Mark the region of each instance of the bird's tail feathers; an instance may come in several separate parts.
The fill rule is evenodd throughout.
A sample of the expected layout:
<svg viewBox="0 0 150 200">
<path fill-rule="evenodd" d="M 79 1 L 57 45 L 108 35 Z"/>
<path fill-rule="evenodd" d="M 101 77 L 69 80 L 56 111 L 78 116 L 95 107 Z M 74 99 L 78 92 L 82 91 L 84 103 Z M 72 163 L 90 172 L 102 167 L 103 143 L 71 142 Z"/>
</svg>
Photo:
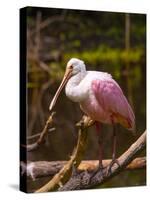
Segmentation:
<svg viewBox="0 0 150 200">
<path fill-rule="evenodd" d="M 122 125 L 124 127 L 131 131 L 133 135 L 137 135 L 135 134 L 136 132 L 136 128 L 134 120 L 132 120 L 121 115 L 117 113 L 118 114 L 115 114 L 116 121 Z"/>
</svg>

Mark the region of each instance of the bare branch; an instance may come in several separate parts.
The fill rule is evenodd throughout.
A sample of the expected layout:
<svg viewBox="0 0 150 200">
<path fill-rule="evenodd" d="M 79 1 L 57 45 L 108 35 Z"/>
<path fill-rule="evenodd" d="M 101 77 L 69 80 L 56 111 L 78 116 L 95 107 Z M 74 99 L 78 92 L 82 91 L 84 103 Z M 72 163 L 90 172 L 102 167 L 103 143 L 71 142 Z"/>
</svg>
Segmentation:
<svg viewBox="0 0 150 200">
<path fill-rule="evenodd" d="M 76 125 L 79 127 L 79 128 L 77 145 L 73 152 L 73 153 L 70 159 L 66 164 L 49 182 L 42 187 L 36 191 L 36 193 L 43 192 L 53 191 L 57 189 L 62 185 L 68 181 L 72 173 L 72 166 L 77 167 L 80 163 L 82 159 L 83 155 L 84 154 L 87 142 L 88 135 L 87 132 L 87 128 L 92 125 L 93 122 L 88 118 L 90 117 L 83 116 L 82 120 Z"/>
<path fill-rule="evenodd" d="M 40 136 L 41 134 L 42 133 L 38 133 L 27 137 L 28 140 L 31 140 L 36 138 Z M 56 130 L 56 128 L 50 128 L 48 131 L 49 133 Z"/>
<path fill-rule="evenodd" d="M 59 22 L 64 20 L 64 16 L 56 16 L 48 18 L 41 22 L 39 27 L 40 31 L 48 26 L 53 23 Z M 35 35 L 35 30 L 34 30 L 30 33 L 31 37 L 34 33 Z"/>
<path fill-rule="evenodd" d="M 33 179 L 34 180 L 37 178 L 47 176 L 51 176 L 59 172 L 64 166 L 69 161 L 37 161 L 33 162 L 28 162 L 26 166 L 25 163 L 21 162 L 22 176 L 26 171 L 26 173 L 28 177 Z M 86 170 L 91 172 L 96 170 L 98 166 L 99 162 L 98 160 L 83 160 L 78 167 L 77 172 L 80 173 Z M 142 169 L 146 167 L 146 157 L 138 157 L 140 158 L 135 158 L 129 165 L 128 164 L 124 170 L 131 170 L 138 169 Z M 105 167 L 109 165 L 111 161 L 110 159 L 106 159 L 108 160 L 103 160 L 103 166 Z"/>
<path fill-rule="evenodd" d="M 41 132 L 39 137 L 35 143 L 29 144 L 27 146 L 25 145 L 21 145 L 21 146 L 26 148 L 28 152 L 31 151 L 36 150 L 43 142 L 44 144 L 45 138 L 46 136 L 49 130 L 49 129 L 53 122 L 53 117 L 55 113 L 54 111 L 48 118 L 48 120 L 47 120 L 45 125 L 42 131 L 43 132 Z"/>
<path fill-rule="evenodd" d="M 118 160 L 120 166 L 119 166 L 116 164 L 113 165 L 111 170 L 112 171 L 108 173 L 108 168 L 109 166 L 103 169 L 98 171 L 94 177 L 91 172 L 85 171 L 81 173 L 71 177 L 69 181 L 63 186 L 59 188 L 59 191 L 75 190 L 91 188 L 97 185 L 99 185 L 105 182 L 109 179 L 113 177 L 115 175 L 119 174 L 135 157 L 139 153 L 145 148 L 146 142 L 146 131 L 145 131 L 136 142 L 131 145 L 128 150 L 119 157 Z M 131 164 L 130 166 L 132 166 Z"/>
</svg>

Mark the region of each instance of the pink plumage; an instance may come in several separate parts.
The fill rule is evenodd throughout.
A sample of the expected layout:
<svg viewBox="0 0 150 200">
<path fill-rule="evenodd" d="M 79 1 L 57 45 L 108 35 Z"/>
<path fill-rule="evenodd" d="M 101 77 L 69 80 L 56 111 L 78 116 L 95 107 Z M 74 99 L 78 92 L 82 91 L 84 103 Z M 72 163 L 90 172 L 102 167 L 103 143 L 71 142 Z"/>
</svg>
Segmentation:
<svg viewBox="0 0 150 200">
<path fill-rule="evenodd" d="M 91 89 L 93 92 L 86 100 L 81 103 L 81 107 L 83 111 L 96 121 L 98 121 L 104 123 L 112 124 L 113 123 L 119 123 L 125 127 L 131 130 L 134 130 L 135 123 L 135 119 L 133 111 L 122 91 L 118 84 L 109 76 L 107 78 L 103 79 L 102 80 L 99 76 L 98 78 L 100 79 L 94 79 L 91 84 Z"/>
</svg>

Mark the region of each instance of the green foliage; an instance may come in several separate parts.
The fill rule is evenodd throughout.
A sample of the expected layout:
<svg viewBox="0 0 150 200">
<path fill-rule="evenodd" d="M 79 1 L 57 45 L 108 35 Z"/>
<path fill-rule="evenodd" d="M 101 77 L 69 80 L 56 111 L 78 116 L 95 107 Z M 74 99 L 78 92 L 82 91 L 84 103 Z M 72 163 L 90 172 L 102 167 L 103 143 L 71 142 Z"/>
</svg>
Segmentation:
<svg viewBox="0 0 150 200">
<path fill-rule="evenodd" d="M 118 63 L 122 64 L 120 63 L 126 62 L 126 60 L 133 63 L 137 63 L 140 61 L 143 54 L 144 53 L 143 50 L 139 49 L 140 48 L 131 49 L 130 52 L 125 51 L 127 50 L 117 48 L 113 48 L 106 46 L 102 45 L 95 49 L 91 49 L 79 52 L 75 51 L 70 52 L 66 52 L 64 55 L 64 61 L 67 62 L 70 58 L 75 57 L 82 59 L 86 62 L 92 64 L 108 62 L 115 66 L 115 65 L 120 68 L 121 66 L 118 65 Z"/>
<path fill-rule="evenodd" d="M 57 81 L 58 80 L 62 79 L 62 78 L 64 74 L 64 70 L 61 65 L 62 64 L 58 64 L 54 62 L 51 62 L 49 66 L 50 70 L 50 76 L 52 79 Z"/>
</svg>

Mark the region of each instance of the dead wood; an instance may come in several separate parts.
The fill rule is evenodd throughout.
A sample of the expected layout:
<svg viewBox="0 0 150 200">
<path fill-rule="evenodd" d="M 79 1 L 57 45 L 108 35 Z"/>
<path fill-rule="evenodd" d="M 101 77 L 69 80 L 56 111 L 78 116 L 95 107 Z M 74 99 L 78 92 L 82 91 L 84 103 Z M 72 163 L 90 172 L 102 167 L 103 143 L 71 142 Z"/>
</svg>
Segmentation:
<svg viewBox="0 0 150 200">
<path fill-rule="evenodd" d="M 34 181 L 37 177 L 38 178 L 46 176 L 50 176 L 54 175 L 60 171 L 67 163 L 69 161 L 37 161 L 33 162 L 28 162 L 26 166 L 22 161 L 21 166 L 22 172 L 25 173 L 25 170 L 28 177 L 33 179 Z M 91 172 L 96 170 L 98 166 L 99 162 L 98 160 L 83 160 L 78 167 L 77 172 L 79 173 L 86 170 Z M 139 157 L 137 158 L 136 158 L 128 165 L 123 169 L 125 170 L 129 170 L 142 169 L 146 167 L 146 157 Z M 103 166 L 105 167 L 109 165 L 111 161 L 110 159 L 106 159 L 108 160 L 103 160 Z"/>
<path fill-rule="evenodd" d="M 131 145 L 128 150 L 124 153 L 118 158 L 119 166 L 116 164 L 113 165 L 110 172 L 108 174 L 108 168 L 109 166 L 103 169 L 104 170 L 99 170 L 95 175 L 94 177 L 92 173 L 91 173 L 86 170 L 86 171 L 80 173 L 76 173 L 76 175 L 72 176 L 66 184 L 62 186 L 58 189 L 60 191 L 75 190 L 92 188 L 105 182 L 109 179 L 118 174 L 126 168 L 127 165 L 132 166 L 132 164 L 129 165 L 137 155 L 138 154 L 145 148 L 146 142 L 146 130 L 139 138 L 136 142 Z"/>
<path fill-rule="evenodd" d="M 76 125 L 79 127 L 78 135 L 78 139 L 76 148 L 74 150 L 70 159 L 58 173 L 46 184 L 42 187 L 36 191 L 36 193 L 43 192 L 53 191 L 56 190 L 63 185 L 68 181 L 72 173 L 72 169 L 73 167 L 77 168 L 81 161 L 87 145 L 87 140 L 88 136 L 87 131 L 88 127 L 92 125 L 94 123 L 88 117 L 84 116 L 83 117 L 81 121 Z"/>
<path fill-rule="evenodd" d="M 36 150 L 39 146 L 45 142 L 45 138 L 48 133 L 50 126 L 52 126 L 53 121 L 53 117 L 55 113 L 54 111 L 48 118 L 42 131 L 39 135 L 38 139 L 34 143 L 26 145 L 22 145 L 20 146 L 25 147 L 28 152 L 31 151 L 32 151 Z M 37 135 L 36 133 L 35 135 Z"/>
</svg>

